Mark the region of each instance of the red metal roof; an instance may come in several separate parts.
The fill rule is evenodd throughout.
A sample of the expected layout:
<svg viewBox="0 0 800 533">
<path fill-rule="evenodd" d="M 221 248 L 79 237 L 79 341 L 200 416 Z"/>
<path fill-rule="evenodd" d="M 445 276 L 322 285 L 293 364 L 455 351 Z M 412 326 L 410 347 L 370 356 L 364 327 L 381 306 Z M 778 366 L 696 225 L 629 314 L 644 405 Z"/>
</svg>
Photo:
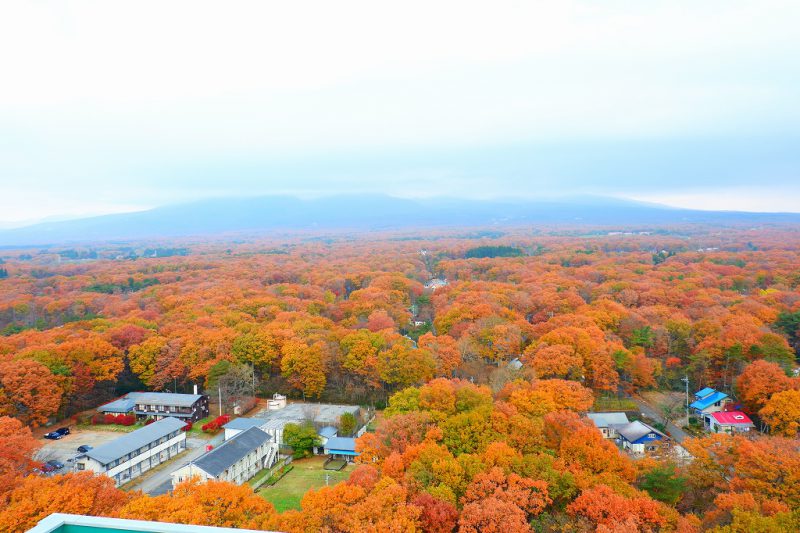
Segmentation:
<svg viewBox="0 0 800 533">
<path fill-rule="evenodd" d="M 727 425 L 738 424 L 752 424 L 751 419 L 745 414 L 739 411 L 732 411 L 728 412 L 714 412 L 712 415 L 718 423 Z"/>
</svg>

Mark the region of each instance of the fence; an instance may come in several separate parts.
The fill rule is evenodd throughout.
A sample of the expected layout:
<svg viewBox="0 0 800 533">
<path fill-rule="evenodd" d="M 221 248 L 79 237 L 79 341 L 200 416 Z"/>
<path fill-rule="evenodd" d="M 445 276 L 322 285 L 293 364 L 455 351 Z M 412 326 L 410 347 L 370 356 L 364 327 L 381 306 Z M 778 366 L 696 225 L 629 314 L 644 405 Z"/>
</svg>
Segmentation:
<svg viewBox="0 0 800 533">
<path fill-rule="evenodd" d="M 278 462 L 269 470 L 267 474 L 262 477 L 256 482 L 251 484 L 252 490 L 257 490 L 264 485 L 268 483 L 272 486 L 279 481 L 282 477 L 288 473 L 290 469 L 286 468 L 291 464 L 293 460 L 292 456 L 287 456 L 278 460 Z M 276 480 L 275 475 L 283 469 L 286 469 Z"/>
</svg>

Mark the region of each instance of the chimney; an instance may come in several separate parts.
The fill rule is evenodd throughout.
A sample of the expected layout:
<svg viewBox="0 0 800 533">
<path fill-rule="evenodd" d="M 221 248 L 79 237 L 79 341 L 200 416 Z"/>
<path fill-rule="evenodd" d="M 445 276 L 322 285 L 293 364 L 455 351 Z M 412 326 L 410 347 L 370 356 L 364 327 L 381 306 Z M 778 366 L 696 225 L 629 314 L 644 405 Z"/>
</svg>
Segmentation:
<svg viewBox="0 0 800 533">
<path fill-rule="evenodd" d="M 197 395 L 198 393 L 198 388 L 197 384 L 194 384 L 194 394 Z"/>
</svg>

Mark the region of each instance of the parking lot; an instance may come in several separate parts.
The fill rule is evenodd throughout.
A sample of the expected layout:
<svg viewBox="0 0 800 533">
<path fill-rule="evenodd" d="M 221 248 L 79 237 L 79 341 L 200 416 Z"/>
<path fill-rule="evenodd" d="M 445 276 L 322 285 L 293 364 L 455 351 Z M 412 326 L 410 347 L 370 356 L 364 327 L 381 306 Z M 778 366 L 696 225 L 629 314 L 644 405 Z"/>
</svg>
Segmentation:
<svg viewBox="0 0 800 533">
<path fill-rule="evenodd" d="M 71 433 L 59 440 L 50 440 L 42 438 L 43 446 L 35 455 L 35 460 L 44 462 L 50 460 L 58 460 L 66 465 L 60 474 L 71 469 L 72 461 L 78 453 L 77 448 L 82 445 L 89 445 L 93 447 L 99 446 L 115 439 L 123 435 L 124 433 L 109 431 L 85 430 L 78 429 L 74 427 L 70 427 Z"/>
</svg>

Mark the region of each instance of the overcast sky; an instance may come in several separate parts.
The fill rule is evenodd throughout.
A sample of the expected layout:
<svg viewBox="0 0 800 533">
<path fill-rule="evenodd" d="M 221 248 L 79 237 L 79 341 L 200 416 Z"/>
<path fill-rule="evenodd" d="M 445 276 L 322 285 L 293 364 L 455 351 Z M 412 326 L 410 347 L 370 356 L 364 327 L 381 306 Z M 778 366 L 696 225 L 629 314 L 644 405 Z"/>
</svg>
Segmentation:
<svg viewBox="0 0 800 533">
<path fill-rule="evenodd" d="M 0 222 L 132 210 L 211 196 L 286 193 L 305 195 L 368 191 L 412 197 L 438 195 L 479 197 L 607 194 L 689 207 L 800 212 L 800 1 L 631 1 L 337 2 L 92 2 L 31 0 L 0 5 Z"/>
</svg>

